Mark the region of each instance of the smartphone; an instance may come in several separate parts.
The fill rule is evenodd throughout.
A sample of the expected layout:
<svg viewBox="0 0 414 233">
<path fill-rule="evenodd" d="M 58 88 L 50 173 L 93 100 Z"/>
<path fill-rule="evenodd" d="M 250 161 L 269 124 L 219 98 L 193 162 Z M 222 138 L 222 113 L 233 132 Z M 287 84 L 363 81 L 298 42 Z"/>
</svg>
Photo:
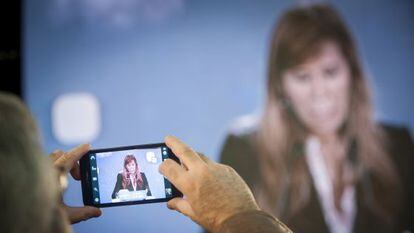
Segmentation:
<svg viewBox="0 0 414 233">
<path fill-rule="evenodd" d="M 84 204 L 99 207 L 104 207 L 141 204 L 147 203 L 164 202 L 176 197 L 182 197 L 182 193 L 158 171 L 160 164 L 167 158 L 171 159 L 179 163 L 179 160 L 167 146 L 162 142 L 157 144 L 136 145 L 132 146 L 89 150 L 80 160 L 81 176 L 82 192 Z"/>
</svg>

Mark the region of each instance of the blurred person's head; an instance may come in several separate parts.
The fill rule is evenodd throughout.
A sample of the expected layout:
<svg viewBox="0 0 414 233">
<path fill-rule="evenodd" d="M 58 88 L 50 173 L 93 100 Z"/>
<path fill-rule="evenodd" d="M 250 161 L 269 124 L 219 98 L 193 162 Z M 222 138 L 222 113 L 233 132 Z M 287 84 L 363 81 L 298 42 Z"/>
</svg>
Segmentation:
<svg viewBox="0 0 414 233">
<path fill-rule="evenodd" d="M 137 186 L 142 186 L 143 182 L 140 172 L 138 164 L 136 159 L 134 155 L 128 155 L 124 158 L 124 162 L 123 181 L 123 187 L 126 188 L 131 182 L 131 178 L 139 185 Z"/>
<path fill-rule="evenodd" d="M 306 61 L 285 71 L 281 76 L 282 82 L 282 92 L 286 107 L 290 107 L 298 122 L 308 134 L 313 134 L 323 138 L 337 134 L 349 116 L 350 98 L 351 92 L 350 88 L 352 83 L 349 63 L 344 56 L 336 42 L 327 40 L 321 43 L 316 55 L 310 58 Z"/>
<path fill-rule="evenodd" d="M 2 201 L 0 215 L 0 232 L 15 233 L 35 233 L 70 232 L 70 225 L 59 207 L 60 199 L 60 192 L 57 180 L 56 172 L 53 167 L 51 161 L 43 154 L 39 139 L 39 136 L 36 124 L 28 110 L 18 98 L 12 95 L 0 92 L 0 200 Z"/>
<path fill-rule="evenodd" d="M 268 65 L 267 100 L 259 131 L 258 142 L 260 152 L 262 184 L 260 188 L 259 203 L 265 208 L 276 214 L 287 216 L 297 213 L 309 200 L 311 179 L 306 171 L 303 146 L 306 140 L 311 135 L 316 136 L 321 140 L 328 138 L 337 137 L 344 142 L 348 156 L 346 160 L 352 167 L 353 179 L 345 181 L 343 174 L 339 174 L 333 184 L 342 187 L 347 182 L 357 182 L 365 171 L 372 171 L 384 186 L 378 189 L 398 186 L 397 177 L 383 143 L 385 139 L 382 131 L 373 121 L 373 108 L 367 83 L 353 38 L 339 15 L 331 6 L 323 4 L 295 7 L 283 14 L 277 25 L 272 38 Z M 393 212 L 395 204 L 391 195 L 381 193 L 384 197 L 379 197 L 368 204 L 380 214 Z M 286 206 L 286 197 L 288 191 L 292 201 Z"/>
</svg>

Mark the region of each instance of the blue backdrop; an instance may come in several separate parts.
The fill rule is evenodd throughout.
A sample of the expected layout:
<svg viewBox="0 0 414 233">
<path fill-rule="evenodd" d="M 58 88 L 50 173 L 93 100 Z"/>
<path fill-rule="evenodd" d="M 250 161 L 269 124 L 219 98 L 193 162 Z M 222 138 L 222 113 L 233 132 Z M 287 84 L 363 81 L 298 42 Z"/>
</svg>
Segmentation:
<svg viewBox="0 0 414 233">
<path fill-rule="evenodd" d="M 26 101 L 40 124 L 45 147 L 48 152 L 57 148 L 68 149 L 73 145 L 63 145 L 52 135 L 51 110 L 53 101 L 62 94 L 76 92 L 89 92 L 97 98 L 101 106 L 101 131 L 96 139 L 90 143 L 96 148 L 159 142 L 168 134 L 176 135 L 195 148 L 216 159 L 230 123 L 238 116 L 259 112 L 263 104 L 268 42 L 273 25 L 281 12 L 296 2 L 285 0 L 264 0 L 258 1 L 244 0 L 210 1 L 190 0 L 90 0 L 86 1 L 70 0 L 27 0 L 24 9 L 24 93 Z M 406 125 L 414 129 L 413 87 L 414 47 L 414 3 L 410 0 L 388 1 L 381 0 L 351 1 L 333 1 L 345 18 L 356 38 L 373 87 L 378 119 Z M 103 217 L 74 225 L 75 232 L 198 232 L 200 228 L 184 216 L 167 209 L 165 203 L 109 208 L 103 210 Z M 82 205 L 80 185 L 72 180 L 64 200 L 71 205 Z"/>
</svg>

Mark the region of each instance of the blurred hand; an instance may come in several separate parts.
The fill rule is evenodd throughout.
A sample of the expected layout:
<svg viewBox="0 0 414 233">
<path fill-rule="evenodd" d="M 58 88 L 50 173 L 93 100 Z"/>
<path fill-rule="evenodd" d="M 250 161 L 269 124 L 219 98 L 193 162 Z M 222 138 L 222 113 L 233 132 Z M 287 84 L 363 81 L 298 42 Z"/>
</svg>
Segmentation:
<svg viewBox="0 0 414 233">
<path fill-rule="evenodd" d="M 174 198 L 167 203 L 168 207 L 181 213 L 187 216 L 210 231 L 215 232 L 226 219 L 238 213 L 259 209 L 249 188 L 239 175 L 231 167 L 213 162 L 206 157 L 198 154 L 178 139 L 171 136 L 164 138 L 167 145 L 182 162 L 182 166 L 170 159 L 165 160 L 160 166 L 160 172 L 184 194 L 185 198 Z"/>
<path fill-rule="evenodd" d="M 70 172 L 72 176 L 75 180 L 81 180 L 80 167 L 78 161 L 90 148 L 90 144 L 82 144 L 66 153 L 62 151 L 58 150 L 54 152 L 50 155 L 55 167 L 63 168 L 66 173 Z M 66 213 L 68 215 L 69 219 L 72 224 L 87 220 L 94 217 L 98 217 L 102 214 L 100 209 L 91 206 L 77 207 L 70 207 L 62 202 L 62 208 Z"/>
</svg>

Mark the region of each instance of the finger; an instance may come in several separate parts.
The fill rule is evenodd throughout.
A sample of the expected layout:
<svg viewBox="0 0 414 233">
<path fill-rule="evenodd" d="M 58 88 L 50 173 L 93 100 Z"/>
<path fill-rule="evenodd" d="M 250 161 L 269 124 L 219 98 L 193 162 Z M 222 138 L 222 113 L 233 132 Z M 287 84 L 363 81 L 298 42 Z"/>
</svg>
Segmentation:
<svg viewBox="0 0 414 233">
<path fill-rule="evenodd" d="M 68 170 L 70 170 L 74 164 L 76 162 L 85 154 L 89 151 L 90 147 L 90 145 L 88 144 L 82 144 L 77 147 L 66 153 L 58 159 L 55 163 L 56 165 L 61 166 Z"/>
<path fill-rule="evenodd" d="M 165 138 L 165 142 L 167 145 L 173 152 L 183 163 L 188 169 L 191 169 L 191 167 L 196 166 L 201 162 L 202 162 L 201 158 L 189 147 L 178 139 L 178 138 L 172 136 L 168 136 Z"/>
<path fill-rule="evenodd" d="M 101 210 L 95 207 L 90 206 L 78 207 L 74 207 L 64 206 L 65 210 L 67 213 L 69 217 L 71 224 L 78 223 L 78 222 L 88 220 L 88 219 L 97 217 L 101 216 L 102 213 Z"/>
<path fill-rule="evenodd" d="M 65 153 L 61 150 L 55 150 L 55 151 L 51 153 L 49 157 L 52 161 L 53 162 L 54 162 L 64 154 Z"/>
<path fill-rule="evenodd" d="M 167 207 L 172 210 L 175 210 L 191 218 L 192 219 L 194 219 L 195 215 L 193 210 L 189 202 L 186 200 L 182 198 L 174 198 L 167 202 Z"/>
<path fill-rule="evenodd" d="M 186 170 L 182 167 L 176 162 L 170 159 L 167 159 L 163 161 L 163 162 L 159 167 L 159 172 L 165 176 L 171 183 L 181 191 L 188 190 L 184 187 L 186 187 L 186 183 L 184 178 L 186 174 Z"/>
<path fill-rule="evenodd" d="M 202 153 L 201 152 L 197 152 L 197 153 L 204 162 L 208 164 L 215 164 L 215 162 L 211 160 L 206 156 Z"/>
<path fill-rule="evenodd" d="M 81 180 L 81 177 L 80 166 L 78 162 L 75 162 L 73 166 L 70 171 L 70 172 L 72 176 L 75 180 Z"/>
<path fill-rule="evenodd" d="M 187 172 L 188 170 L 188 168 L 181 160 L 180 158 L 180 164 Z"/>
</svg>

